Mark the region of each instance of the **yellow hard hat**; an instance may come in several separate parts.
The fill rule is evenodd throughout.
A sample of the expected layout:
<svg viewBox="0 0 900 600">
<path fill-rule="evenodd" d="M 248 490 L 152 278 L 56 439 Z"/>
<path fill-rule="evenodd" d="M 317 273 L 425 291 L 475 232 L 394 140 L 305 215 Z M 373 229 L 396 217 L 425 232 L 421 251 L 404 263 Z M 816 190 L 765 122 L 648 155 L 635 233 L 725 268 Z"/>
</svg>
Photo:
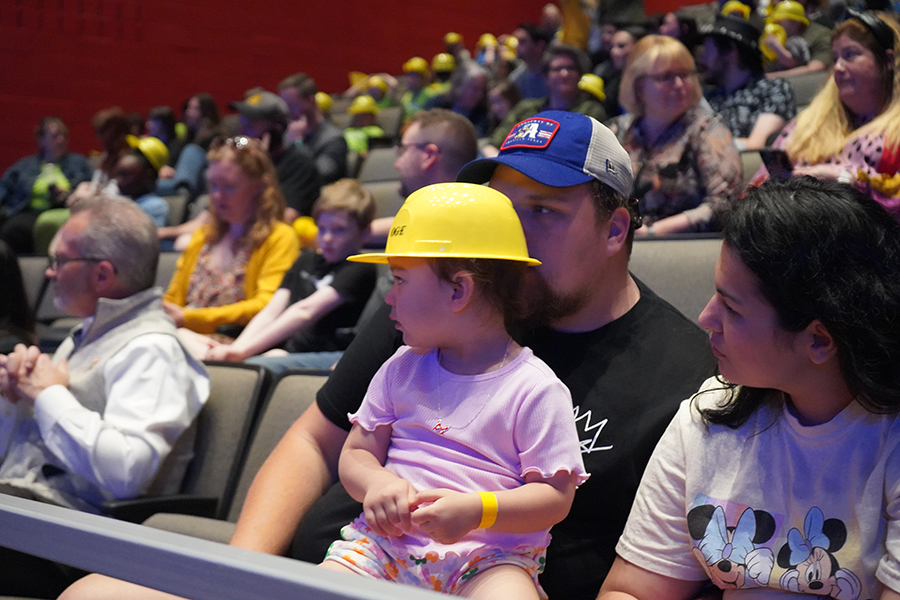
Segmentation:
<svg viewBox="0 0 900 600">
<path fill-rule="evenodd" d="M 348 78 L 351 86 L 354 86 L 363 81 L 368 79 L 368 74 L 358 71 L 352 71 L 348 73 Z"/>
<path fill-rule="evenodd" d="M 787 19 L 799 22 L 809 26 L 809 21 L 806 15 L 803 5 L 795 0 L 784 0 L 776 5 L 768 21 L 771 22 Z"/>
<path fill-rule="evenodd" d="M 383 92 L 387 92 L 389 88 L 388 83 L 380 75 L 374 75 L 369 78 L 367 84 L 368 88 L 376 87 Z"/>
<path fill-rule="evenodd" d="M 604 82 L 602 78 L 592 73 L 586 73 L 580 78 L 578 85 L 579 88 L 590 93 L 601 101 L 601 102 L 606 100 L 606 96 L 604 88 Z"/>
<path fill-rule="evenodd" d="M 319 91 L 315 95 L 315 100 L 317 105 L 321 112 L 326 114 L 330 112 L 333 106 L 333 100 L 330 95 L 324 92 Z"/>
<path fill-rule="evenodd" d="M 427 62 L 424 58 L 416 56 L 411 58 L 403 64 L 403 72 L 412 72 L 417 73 L 428 79 L 430 73 Z"/>
<path fill-rule="evenodd" d="M 759 47 L 764 58 L 769 61 L 773 61 L 777 59 L 777 55 L 771 47 L 766 42 L 766 38 L 770 33 L 777 37 L 783 46 L 787 40 L 787 34 L 783 26 L 773 23 L 767 23 L 764 29 L 764 32 L 760 39 Z"/>
<path fill-rule="evenodd" d="M 514 51 L 517 49 L 518 43 L 518 38 L 510 34 L 505 40 L 505 46 Z"/>
<path fill-rule="evenodd" d="M 169 153 L 165 144 L 157 138 L 148 136 L 144 137 L 138 137 L 130 134 L 126 136 L 126 140 L 129 146 L 138 150 L 147 160 L 154 169 L 158 172 L 169 161 Z"/>
<path fill-rule="evenodd" d="M 451 72 L 455 70 L 456 64 L 455 58 L 450 53 L 440 53 L 435 55 L 432 61 L 432 69 L 436 72 Z"/>
<path fill-rule="evenodd" d="M 722 6 L 721 15 L 725 16 L 737 13 L 745 20 L 749 20 L 751 10 L 749 6 L 743 3 L 739 0 L 729 0 Z"/>
<path fill-rule="evenodd" d="M 455 32 L 448 32 L 444 37 L 444 43 L 447 45 L 455 44 L 461 42 L 462 38 L 461 35 Z"/>
<path fill-rule="evenodd" d="M 355 98 L 349 107 L 348 112 L 350 115 L 354 115 L 362 113 L 379 114 L 380 110 L 372 96 L 368 95 L 360 95 Z"/>
<path fill-rule="evenodd" d="M 493 34 L 489 33 L 483 33 L 480 37 L 476 46 L 479 47 L 496 47 L 499 45 L 497 39 Z"/>
<path fill-rule="evenodd" d="M 299 239 L 302 248 L 312 248 L 316 246 L 317 227 L 312 217 L 306 216 L 302 216 L 293 221 L 292 226 Z"/>
<path fill-rule="evenodd" d="M 393 221 L 384 252 L 360 254 L 349 257 L 350 262 L 388 263 L 388 257 L 465 258 L 498 259 L 524 262 L 530 265 L 539 265 L 539 261 L 529 257 L 522 226 L 510 200 L 503 194 L 486 186 L 461 183 L 446 183 L 427 186 L 411 194 L 400 209 Z"/>
</svg>

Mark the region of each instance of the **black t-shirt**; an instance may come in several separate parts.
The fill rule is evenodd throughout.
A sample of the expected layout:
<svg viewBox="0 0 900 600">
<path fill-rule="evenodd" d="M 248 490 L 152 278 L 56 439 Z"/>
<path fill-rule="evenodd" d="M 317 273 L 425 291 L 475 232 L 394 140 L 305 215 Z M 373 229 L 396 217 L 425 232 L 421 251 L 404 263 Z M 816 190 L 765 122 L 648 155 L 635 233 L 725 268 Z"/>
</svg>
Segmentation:
<svg viewBox="0 0 900 600">
<path fill-rule="evenodd" d="M 289 303 L 293 304 L 309 296 L 322 287 L 331 286 L 340 294 L 344 302 L 309 327 L 304 327 L 285 341 L 284 348 L 290 353 L 345 350 L 350 340 L 348 336 L 340 334 L 339 330 L 355 326 L 375 286 L 378 271 L 374 264 L 356 263 L 344 260 L 338 263 L 328 263 L 322 255 L 310 249 L 305 249 L 295 263 L 286 273 L 280 287 L 291 291 Z"/>
<path fill-rule="evenodd" d="M 545 329 L 526 332 L 515 337 L 546 362 L 571 390 L 584 463 L 591 477 L 577 492 L 569 516 L 551 530 L 552 538 L 541 583 L 551 598 L 594 600 L 614 559 L 616 542 L 622 531 L 643 472 L 655 445 L 683 399 L 689 397 L 714 370 L 715 364 L 704 331 L 638 281 L 642 298 L 626 315 L 596 330 L 584 333 L 563 333 Z M 347 413 L 356 412 L 372 375 L 402 342 L 386 311 L 382 309 L 349 348 L 328 381 L 318 393 L 317 405 L 332 422 L 348 430 Z M 359 515 L 362 508 L 337 484 L 310 510 L 296 534 L 293 557 L 312 562 L 320 562 L 330 542 L 338 538 L 340 528 Z"/>
<path fill-rule="evenodd" d="M 320 186 L 313 156 L 309 148 L 290 145 L 274 160 L 280 188 L 287 206 L 296 210 L 303 216 L 310 216 L 312 207 L 319 194 Z"/>
</svg>

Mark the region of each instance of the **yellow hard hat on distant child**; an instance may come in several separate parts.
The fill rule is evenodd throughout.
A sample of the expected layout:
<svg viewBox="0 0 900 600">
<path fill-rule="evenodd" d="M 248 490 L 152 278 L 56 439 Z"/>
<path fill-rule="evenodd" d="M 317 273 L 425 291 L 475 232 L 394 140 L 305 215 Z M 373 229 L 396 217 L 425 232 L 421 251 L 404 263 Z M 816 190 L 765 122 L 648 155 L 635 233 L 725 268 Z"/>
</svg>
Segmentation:
<svg viewBox="0 0 900 600">
<path fill-rule="evenodd" d="M 158 172 L 162 167 L 166 165 L 169 159 L 169 153 L 167 148 L 163 142 L 157 138 L 148 136 L 139 138 L 130 134 L 125 137 L 127 142 L 130 147 L 138 150 L 147 160 L 152 167 Z"/>
<path fill-rule="evenodd" d="M 785 29 L 781 25 L 774 23 L 769 23 L 765 26 L 763 34 L 760 39 L 759 48 L 764 58 L 769 61 L 773 61 L 777 59 L 777 55 L 774 50 L 770 47 L 766 41 L 767 36 L 770 34 L 774 35 L 780 41 L 783 46 L 786 42 L 788 37 Z"/>
<path fill-rule="evenodd" d="M 444 43 L 448 45 L 459 43 L 462 39 L 461 35 L 455 32 L 448 32 L 444 37 Z"/>
<path fill-rule="evenodd" d="M 796 21 L 809 26 L 809 21 L 806 15 L 803 5 L 795 0 L 784 0 L 776 5 L 772 13 L 768 19 L 769 22 L 773 22 L 786 19 Z"/>
<path fill-rule="evenodd" d="M 350 115 L 354 115 L 364 113 L 375 114 L 375 115 L 379 114 L 380 110 L 372 96 L 368 95 L 360 95 L 355 98 L 349 107 L 348 112 Z"/>
<path fill-rule="evenodd" d="M 330 95 L 324 92 L 319 91 L 315 95 L 315 100 L 318 107 L 322 113 L 327 114 L 330 112 L 333 106 L 333 100 Z"/>
<path fill-rule="evenodd" d="M 374 75 L 368 78 L 367 87 L 370 88 L 375 87 L 379 89 L 383 92 L 387 92 L 389 88 L 388 84 L 383 77 L 378 75 Z"/>
<path fill-rule="evenodd" d="M 510 200 L 503 194 L 486 186 L 462 183 L 445 183 L 425 187 L 411 194 L 400 209 L 393 221 L 384 253 L 368 253 L 351 256 L 347 259 L 354 262 L 387 263 L 389 257 L 456 258 L 473 258 L 521 261 L 533 266 L 541 263 L 529 257 L 522 226 Z"/>
<path fill-rule="evenodd" d="M 579 88 L 590 93 L 602 102 L 606 100 L 606 96 L 604 86 L 604 82 L 602 78 L 592 73 L 586 73 L 580 78 L 578 85 Z"/>
<path fill-rule="evenodd" d="M 363 81 L 368 79 L 368 74 L 358 71 L 352 71 L 348 73 L 348 78 L 351 86 L 354 86 Z"/>
<path fill-rule="evenodd" d="M 475 47 L 492 47 L 496 48 L 498 45 L 498 40 L 493 34 L 489 33 L 483 33 L 480 37 Z"/>
<path fill-rule="evenodd" d="M 410 72 L 417 73 L 428 79 L 430 73 L 427 62 L 424 58 L 416 56 L 411 58 L 403 64 L 403 72 Z"/>
<path fill-rule="evenodd" d="M 728 0 L 723 6 L 720 14 L 723 16 L 733 15 L 736 13 L 740 15 L 744 20 L 749 20 L 751 9 L 750 7 L 739 0 Z"/>
<path fill-rule="evenodd" d="M 450 53 L 440 53 L 435 55 L 432 61 L 432 69 L 436 72 L 451 72 L 455 70 L 456 64 L 455 58 Z"/>
</svg>

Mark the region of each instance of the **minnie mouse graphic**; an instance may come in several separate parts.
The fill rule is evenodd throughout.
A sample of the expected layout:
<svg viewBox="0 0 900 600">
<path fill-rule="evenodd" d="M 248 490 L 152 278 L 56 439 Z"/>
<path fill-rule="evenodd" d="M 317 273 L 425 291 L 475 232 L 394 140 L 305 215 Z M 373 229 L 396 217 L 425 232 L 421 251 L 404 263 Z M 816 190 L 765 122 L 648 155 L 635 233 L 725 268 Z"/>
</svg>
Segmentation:
<svg viewBox="0 0 900 600">
<path fill-rule="evenodd" d="M 777 559 L 779 566 L 788 569 L 781 577 L 780 582 L 781 587 L 792 592 L 822 596 L 836 600 L 858 600 L 861 589 L 860 580 L 852 571 L 840 568 L 837 558 L 834 554 L 844 545 L 847 535 L 846 527 L 843 522 L 837 519 L 825 519 L 821 510 L 814 506 L 808 512 L 804 521 L 804 534 L 794 527 L 789 531 L 788 540 L 779 551 Z"/>
</svg>

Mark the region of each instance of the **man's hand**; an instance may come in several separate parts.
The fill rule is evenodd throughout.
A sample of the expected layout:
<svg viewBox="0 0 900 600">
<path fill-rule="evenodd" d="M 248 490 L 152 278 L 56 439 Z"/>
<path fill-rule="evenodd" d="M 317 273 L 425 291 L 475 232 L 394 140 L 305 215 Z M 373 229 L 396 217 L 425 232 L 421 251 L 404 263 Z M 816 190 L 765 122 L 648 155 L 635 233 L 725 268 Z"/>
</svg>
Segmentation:
<svg viewBox="0 0 900 600">
<path fill-rule="evenodd" d="M 162 301 L 163 307 L 168 316 L 172 319 L 177 327 L 184 327 L 184 308 L 168 301 Z"/>
<path fill-rule="evenodd" d="M 68 388 L 69 378 L 66 358 L 61 359 L 58 364 L 54 365 L 49 355 L 40 353 L 37 347 L 32 346 L 23 352 L 15 352 L 9 356 L 8 365 L 8 371 L 17 373 L 17 381 L 16 390 L 18 398 L 33 403 L 36 397 L 45 389 L 53 385 L 62 385 Z"/>
<path fill-rule="evenodd" d="M 412 522 L 417 525 L 435 541 L 446 544 L 454 543 L 480 524 L 482 515 L 482 503 L 480 495 L 476 493 L 462 493 L 444 489 L 433 489 L 423 491 L 417 494 L 415 500 L 416 509 L 412 515 Z M 431 503 L 426 506 L 419 506 L 427 503 Z"/>
<path fill-rule="evenodd" d="M 368 526 L 377 534 L 383 536 L 399 536 L 412 530 L 412 523 L 410 519 L 410 512 L 416 496 L 416 490 L 409 483 L 404 480 L 392 475 L 390 480 L 383 485 L 373 485 L 363 500 L 364 512 Z"/>
<path fill-rule="evenodd" d="M 233 344 L 217 344 L 208 349 L 204 360 L 214 360 L 236 362 L 241 362 L 246 356 L 247 354 Z"/>
<path fill-rule="evenodd" d="M 308 118 L 302 114 L 300 118 L 290 123 L 284 135 L 285 146 L 295 144 L 298 139 L 301 140 L 305 139 L 309 127 Z"/>
</svg>

